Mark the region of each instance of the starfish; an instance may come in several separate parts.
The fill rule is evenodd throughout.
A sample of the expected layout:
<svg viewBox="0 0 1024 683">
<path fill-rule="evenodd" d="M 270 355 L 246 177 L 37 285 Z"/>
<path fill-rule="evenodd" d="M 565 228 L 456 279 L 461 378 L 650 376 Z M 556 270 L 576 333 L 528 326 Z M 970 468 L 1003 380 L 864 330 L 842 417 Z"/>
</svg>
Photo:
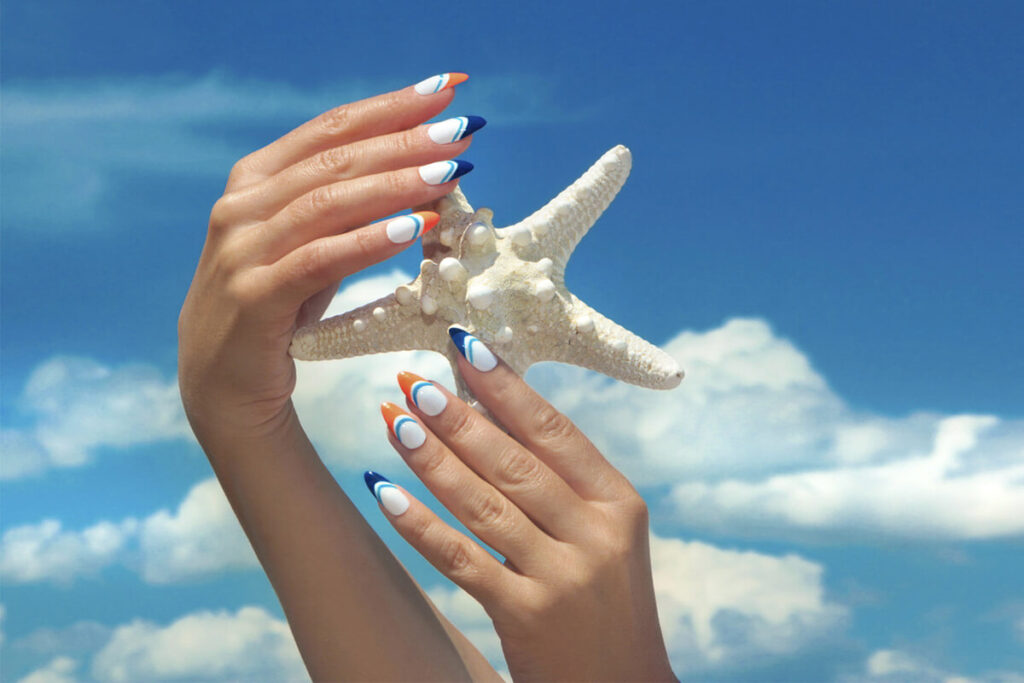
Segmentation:
<svg viewBox="0 0 1024 683">
<path fill-rule="evenodd" d="M 403 350 L 433 350 L 446 356 L 451 364 L 460 398 L 475 403 L 457 368 L 457 353 L 446 330 L 458 324 L 480 339 L 521 376 L 536 361 L 558 361 L 588 368 L 626 382 L 654 389 L 671 389 L 679 384 L 684 374 L 671 356 L 593 310 L 566 289 L 564 271 L 573 250 L 625 183 L 631 167 L 631 153 L 622 144 L 606 152 L 587 172 L 538 211 L 510 227 L 494 228 L 490 208 L 473 209 L 459 188 L 429 206 L 442 216 L 436 228 L 422 237 L 423 255 L 419 275 L 412 283 L 401 285 L 391 294 L 346 313 L 298 329 L 294 336 L 289 353 L 298 360 L 324 360 Z"/>
</svg>

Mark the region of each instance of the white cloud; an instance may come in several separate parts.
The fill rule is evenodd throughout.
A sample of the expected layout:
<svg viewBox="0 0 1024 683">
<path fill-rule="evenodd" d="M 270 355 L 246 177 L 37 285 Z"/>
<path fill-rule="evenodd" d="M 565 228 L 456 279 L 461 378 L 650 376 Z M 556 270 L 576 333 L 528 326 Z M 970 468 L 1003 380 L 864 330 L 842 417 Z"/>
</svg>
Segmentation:
<svg viewBox="0 0 1024 683">
<path fill-rule="evenodd" d="M 290 629 L 285 621 L 275 618 L 260 607 L 247 606 L 235 611 L 201 611 L 184 616 L 165 627 L 142 619 L 115 628 L 109 641 L 94 657 L 90 671 L 95 679 L 114 682 L 125 681 L 181 679 L 211 681 L 250 680 L 299 681 L 309 680 Z"/>
<path fill-rule="evenodd" d="M 722 549 L 708 544 L 651 535 L 651 554 L 655 589 L 663 634 L 676 672 L 680 674 L 713 669 L 731 669 L 768 663 L 773 658 L 788 656 L 827 641 L 841 630 L 846 618 L 846 608 L 826 600 L 822 579 L 823 567 L 794 554 L 778 557 L 755 552 Z"/>
<path fill-rule="evenodd" d="M 60 520 L 50 519 L 6 529 L 0 542 L 0 577 L 8 583 L 31 583 L 47 581 L 66 585 L 79 578 L 97 575 L 103 569 L 117 563 L 136 569 L 145 581 L 152 584 L 173 583 L 235 569 L 254 569 L 260 565 L 217 480 L 212 477 L 193 486 L 175 511 L 159 510 L 140 521 L 130 516 L 116 523 L 103 521 L 79 531 L 65 531 Z"/>
<path fill-rule="evenodd" d="M 0 477 L 7 480 L 36 475 L 55 467 L 79 467 L 91 462 L 96 449 L 103 447 L 125 448 L 162 440 L 192 438 L 180 401 L 176 380 L 164 378 L 155 367 L 140 364 L 110 367 L 87 358 L 58 356 L 41 363 L 30 375 L 18 403 L 28 427 L 5 429 L 3 435 L 5 451 Z"/>
<path fill-rule="evenodd" d="M 843 681 L 849 683 L 859 682 L 864 683 L 1024 683 L 1024 675 L 1009 671 L 988 671 L 975 675 L 965 676 L 947 671 L 931 663 L 928 659 L 895 649 L 882 649 L 871 652 L 865 663 L 863 676 L 843 677 Z"/>
<path fill-rule="evenodd" d="M 78 666 L 78 662 L 70 657 L 60 656 L 55 658 L 43 667 L 35 670 L 19 680 L 19 683 L 73 683 L 79 679 L 74 674 Z"/>
<path fill-rule="evenodd" d="M 6 530 L 0 543 L 0 575 L 5 582 L 22 583 L 49 581 L 65 585 L 80 576 L 93 576 L 118 558 L 137 531 L 137 521 L 129 518 L 118 524 L 104 521 L 77 532 L 63 531 L 61 522 L 55 519 L 46 519 L 38 523 L 14 527 Z"/>
</svg>

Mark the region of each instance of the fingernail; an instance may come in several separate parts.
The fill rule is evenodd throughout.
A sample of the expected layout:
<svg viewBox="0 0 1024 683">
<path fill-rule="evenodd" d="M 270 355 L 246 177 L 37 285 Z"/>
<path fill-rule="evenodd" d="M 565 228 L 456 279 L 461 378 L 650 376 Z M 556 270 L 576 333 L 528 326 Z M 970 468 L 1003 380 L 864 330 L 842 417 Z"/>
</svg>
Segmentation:
<svg viewBox="0 0 1024 683">
<path fill-rule="evenodd" d="M 423 181 L 431 185 L 438 185 L 449 181 L 464 175 L 473 169 L 473 164 L 464 160 L 457 159 L 437 162 L 421 166 L 418 170 Z"/>
<path fill-rule="evenodd" d="M 398 374 L 398 382 L 406 397 L 428 416 L 436 416 L 444 410 L 447 404 L 447 400 L 444 394 L 432 383 L 413 373 L 404 371 Z"/>
<path fill-rule="evenodd" d="M 432 76 L 418 83 L 414 86 L 416 92 L 421 95 L 425 95 L 432 94 L 459 84 L 467 80 L 469 76 L 465 73 L 451 72 Z"/>
<path fill-rule="evenodd" d="M 434 212 L 424 211 L 400 216 L 387 223 L 386 228 L 386 234 L 390 241 L 397 244 L 410 242 L 428 231 L 440 221 L 440 215 Z"/>
<path fill-rule="evenodd" d="M 454 143 L 472 134 L 486 125 L 486 120 L 478 116 L 463 116 L 449 119 L 430 125 L 427 130 L 429 136 L 435 143 L 442 144 Z"/>
<path fill-rule="evenodd" d="M 382 415 L 392 432 L 402 445 L 410 450 L 420 447 L 425 441 L 426 435 L 423 429 L 413 417 L 393 403 L 387 402 L 381 404 Z"/>
<path fill-rule="evenodd" d="M 464 329 L 457 326 L 452 326 L 447 329 L 450 336 L 457 349 L 468 360 L 472 366 L 481 371 L 486 372 L 495 368 L 498 364 L 497 359 L 484 343 Z"/>
<path fill-rule="evenodd" d="M 364 474 L 364 481 L 371 492 L 388 512 L 395 516 L 399 516 L 407 510 L 410 504 L 406 496 L 396 486 L 383 476 L 368 469 Z"/>
</svg>

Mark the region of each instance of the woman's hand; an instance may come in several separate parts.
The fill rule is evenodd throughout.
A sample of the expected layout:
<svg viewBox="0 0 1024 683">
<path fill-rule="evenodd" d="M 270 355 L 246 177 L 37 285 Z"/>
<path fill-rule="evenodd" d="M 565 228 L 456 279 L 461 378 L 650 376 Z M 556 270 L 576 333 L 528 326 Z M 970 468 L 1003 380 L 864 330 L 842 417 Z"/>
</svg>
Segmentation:
<svg viewBox="0 0 1024 683">
<path fill-rule="evenodd" d="M 399 377 L 411 415 L 393 404 L 383 405 L 392 445 L 433 493 L 473 533 L 507 559 L 503 565 L 479 545 L 450 527 L 421 503 L 373 472 L 366 479 L 398 532 L 445 575 L 477 599 L 493 620 L 514 680 L 674 680 L 657 617 L 649 552 L 648 517 L 645 503 L 625 477 L 608 462 L 582 433 L 473 337 L 453 327 L 453 338 L 462 353 L 459 368 L 472 392 L 508 430 L 508 435 L 445 389 L 406 372 Z M 465 359 L 470 347 L 472 364 Z"/>
<path fill-rule="evenodd" d="M 418 125 L 444 111 L 455 94 L 450 87 L 466 79 L 463 74 L 442 74 L 407 88 L 336 108 L 323 114 L 237 162 L 231 172 L 225 192 L 212 209 L 206 243 L 179 319 L 179 380 L 185 409 L 200 441 L 213 435 L 259 437 L 269 434 L 288 419 L 296 368 L 287 351 L 295 329 L 320 318 L 342 278 L 398 253 L 438 219 L 436 213 L 422 212 L 417 226 L 408 218 L 397 224 L 375 221 L 408 207 L 428 203 L 455 189 L 458 177 L 473 167 L 465 162 L 444 161 L 461 154 L 470 144 L 469 134 L 484 124 L 478 117 L 464 117 L 427 126 Z"/>
</svg>

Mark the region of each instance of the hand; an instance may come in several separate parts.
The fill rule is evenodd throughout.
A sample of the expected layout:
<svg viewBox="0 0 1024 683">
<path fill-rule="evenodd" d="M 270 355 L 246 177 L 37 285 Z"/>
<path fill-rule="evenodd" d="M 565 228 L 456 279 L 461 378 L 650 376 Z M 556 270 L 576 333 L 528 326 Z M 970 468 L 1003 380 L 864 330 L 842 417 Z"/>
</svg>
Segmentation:
<svg viewBox="0 0 1024 683">
<path fill-rule="evenodd" d="M 287 349 L 296 328 L 320 318 L 342 278 L 398 253 L 415 239 L 398 244 L 391 240 L 385 223 L 366 224 L 409 207 L 431 202 L 456 188 L 457 181 L 421 177 L 418 167 L 457 156 L 471 144 L 464 126 L 442 140 L 443 127 L 417 126 L 446 108 L 455 94 L 450 87 L 433 93 L 423 85 L 452 85 L 465 79 L 461 74 L 447 74 L 410 87 L 333 109 L 306 123 L 271 144 L 241 159 L 232 169 L 224 195 L 213 206 L 206 243 L 179 319 L 179 381 L 187 414 L 200 441 L 215 431 L 230 436 L 262 437 L 288 420 L 296 371 Z M 423 218 L 436 221 L 436 214 L 424 212 Z M 473 167 L 463 162 L 458 172 Z"/>
<path fill-rule="evenodd" d="M 399 377 L 413 418 L 392 403 L 383 406 L 391 443 L 418 477 L 468 529 L 507 559 L 503 564 L 469 538 L 447 525 L 424 505 L 373 472 L 366 478 L 396 530 L 441 572 L 477 599 L 494 621 L 512 677 L 517 680 L 674 680 L 657 617 L 650 563 L 647 508 L 638 493 L 578 429 L 501 362 L 483 372 L 462 358 L 458 366 L 471 391 L 508 430 L 506 434 L 438 384 L 404 373 Z M 477 339 L 471 337 L 475 364 L 487 368 L 489 353 Z"/>
</svg>

